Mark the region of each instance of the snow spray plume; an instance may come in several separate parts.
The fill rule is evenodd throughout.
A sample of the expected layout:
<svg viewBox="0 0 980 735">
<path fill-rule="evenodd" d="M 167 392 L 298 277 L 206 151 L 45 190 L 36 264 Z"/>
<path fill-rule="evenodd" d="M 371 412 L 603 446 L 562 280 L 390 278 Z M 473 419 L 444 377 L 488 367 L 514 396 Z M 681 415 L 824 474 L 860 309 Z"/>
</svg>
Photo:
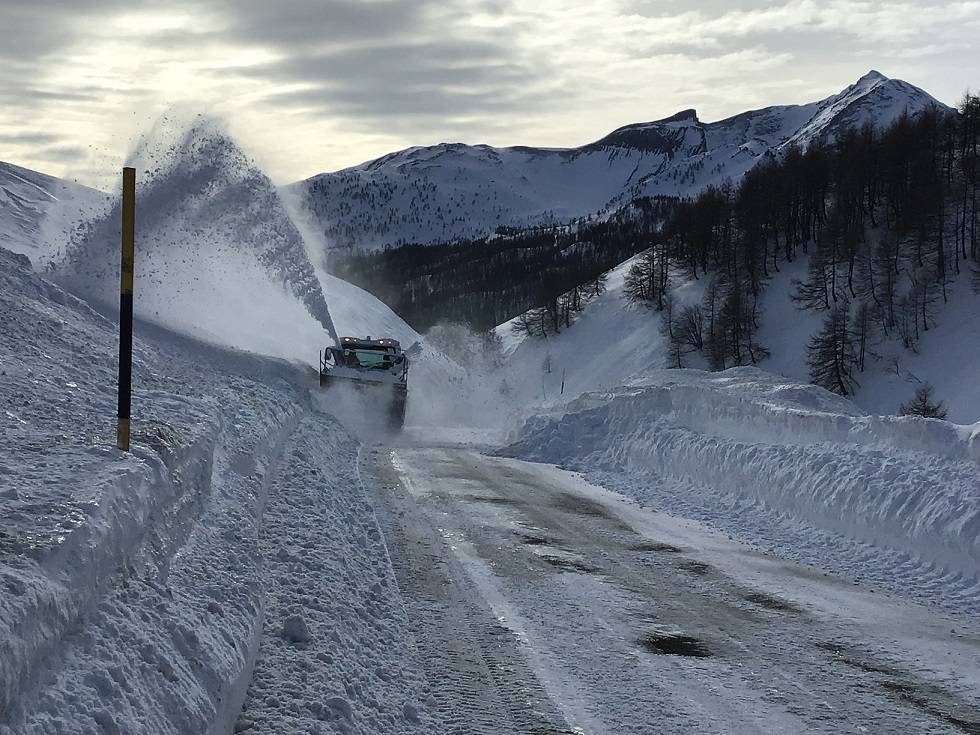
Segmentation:
<svg viewBox="0 0 980 735">
<path fill-rule="evenodd" d="M 422 352 L 412 365 L 407 416 L 408 425 L 449 426 L 498 431 L 506 427 L 518 412 L 502 367 L 503 359 L 501 345 L 493 334 L 480 334 L 461 324 L 439 323 L 425 335 Z"/>
<path fill-rule="evenodd" d="M 136 316 L 216 343 L 277 356 L 310 362 L 324 344 L 335 341 L 335 332 L 326 301 L 301 237 L 282 203 L 274 185 L 211 118 L 168 113 L 141 140 L 127 162 L 138 170 L 136 289 Z M 70 288 L 93 300 L 111 304 L 117 283 L 119 203 L 106 216 L 92 221 L 79 232 L 59 270 Z"/>
</svg>

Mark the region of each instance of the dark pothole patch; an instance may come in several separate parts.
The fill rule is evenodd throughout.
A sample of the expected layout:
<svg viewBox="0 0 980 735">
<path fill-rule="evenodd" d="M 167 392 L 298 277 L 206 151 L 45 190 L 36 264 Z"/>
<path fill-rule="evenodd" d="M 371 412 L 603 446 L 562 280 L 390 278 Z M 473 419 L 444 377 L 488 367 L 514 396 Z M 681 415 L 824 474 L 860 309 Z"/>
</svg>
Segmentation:
<svg viewBox="0 0 980 735">
<path fill-rule="evenodd" d="M 602 504 L 587 498 L 570 493 L 558 493 L 555 499 L 555 507 L 566 512 L 612 520 L 616 520 Z"/>
<path fill-rule="evenodd" d="M 570 493 L 558 493 L 552 505 L 561 511 L 602 520 L 618 530 L 633 534 L 635 534 L 635 529 L 612 513 L 607 507 L 600 503 L 591 499 Z"/>
<path fill-rule="evenodd" d="M 680 553 L 682 550 L 678 547 L 669 544 L 657 542 L 644 542 L 638 544 L 630 545 L 629 550 L 637 552 Z"/>
<path fill-rule="evenodd" d="M 686 560 L 678 563 L 678 568 L 687 572 L 700 576 L 706 576 L 712 571 L 712 567 L 710 565 L 703 562 L 692 560 Z"/>
<path fill-rule="evenodd" d="M 461 499 L 471 502 L 499 506 L 508 506 L 515 507 L 525 505 L 521 501 L 510 498 L 494 496 L 483 496 L 472 494 L 463 495 Z"/>
<path fill-rule="evenodd" d="M 651 633 L 640 639 L 639 643 L 646 650 L 658 655 L 669 655 L 698 658 L 707 658 L 713 655 L 703 640 L 679 633 Z"/>
<path fill-rule="evenodd" d="M 551 540 L 543 536 L 528 534 L 521 534 L 520 537 L 523 544 L 535 546 L 546 545 L 551 545 Z"/>
<path fill-rule="evenodd" d="M 741 596 L 746 601 L 764 608 L 770 610 L 782 612 L 791 612 L 798 613 L 802 612 L 801 608 L 797 605 L 789 601 L 776 596 L 760 592 L 749 592 Z"/>
<path fill-rule="evenodd" d="M 547 554 L 543 554 L 538 557 L 550 566 L 563 571 L 568 571 L 589 574 L 595 574 L 599 572 L 599 569 L 582 561 L 562 556 Z"/>
</svg>

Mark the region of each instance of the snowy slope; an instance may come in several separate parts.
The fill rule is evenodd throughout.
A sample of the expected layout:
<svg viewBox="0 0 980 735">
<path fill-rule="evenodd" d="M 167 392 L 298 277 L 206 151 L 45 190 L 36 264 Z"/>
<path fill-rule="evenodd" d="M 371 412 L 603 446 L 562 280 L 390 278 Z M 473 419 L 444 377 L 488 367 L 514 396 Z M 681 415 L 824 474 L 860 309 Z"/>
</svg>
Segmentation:
<svg viewBox="0 0 980 735">
<path fill-rule="evenodd" d="M 670 365 L 669 347 L 661 333 L 662 315 L 650 309 L 629 305 L 622 291 L 623 280 L 633 259 L 608 272 L 606 293 L 588 304 L 571 327 L 547 338 L 530 338 L 513 332 L 514 319 L 496 327 L 507 352 L 508 381 L 522 400 L 544 405 L 565 402 L 584 393 L 623 385 L 629 378 Z M 980 322 L 977 318 L 977 297 L 971 289 L 968 273 L 950 281 L 947 301 L 937 313 L 935 326 L 923 334 L 917 353 L 903 348 L 897 336 L 874 343 L 865 371 L 856 375 L 859 385 L 853 404 L 868 412 L 883 415 L 896 414 L 923 382 L 933 384 L 936 397 L 946 403 L 949 421 L 967 426 L 980 420 L 980 383 L 976 379 L 976 366 L 980 348 Z M 759 338 L 771 353 L 759 367 L 797 383 L 808 383 L 807 343 L 820 330 L 824 313 L 800 309 L 792 299 L 794 280 L 806 279 L 807 261 L 804 257 L 793 263 L 783 263 L 763 291 Z M 706 279 L 689 282 L 677 277 L 673 292 L 677 308 L 701 302 Z M 685 357 L 684 367 L 706 367 L 697 353 Z M 563 368 L 565 372 L 565 393 L 559 396 Z"/>
<path fill-rule="evenodd" d="M 0 247 L 27 255 L 38 265 L 46 264 L 66 245 L 70 231 L 80 221 L 94 216 L 108 204 L 109 197 L 100 191 L 0 161 Z"/>
<path fill-rule="evenodd" d="M 668 361 L 668 346 L 661 329 L 661 314 L 652 309 L 629 303 L 623 291 L 624 280 L 629 269 L 639 256 L 634 256 L 607 273 L 606 291 L 589 303 L 571 326 L 558 334 L 542 338 L 517 334 L 513 328 L 516 318 L 496 327 L 507 353 L 506 367 L 508 383 L 523 403 L 550 404 L 566 402 L 586 392 L 607 389 L 622 385 L 634 376 L 665 367 Z M 704 282 L 680 282 L 674 290 L 677 307 L 700 302 Z"/>
<path fill-rule="evenodd" d="M 569 328 L 558 334 L 544 338 L 516 336 L 513 330 L 514 319 L 496 328 L 509 354 L 507 360 L 508 380 L 523 401 L 549 402 L 570 399 L 584 392 L 621 385 L 631 376 L 646 369 L 663 367 L 666 350 L 656 315 L 646 308 L 629 306 L 623 294 L 623 282 L 633 258 L 609 272 L 607 278 L 607 291 L 588 304 L 580 316 Z M 565 380 L 564 394 L 560 395 L 563 372 Z"/>
<path fill-rule="evenodd" d="M 339 334 L 349 336 L 371 336 L 375 338 L 384 337 L 397 339 L 407 349 L 421 338 L 419 334 L 386 305 L 371 294 L 356 286 L 334 276 L 321 272 L 319 275 L 324 285 L 332 318 Z"/>
<path fill-rule="evenodd" d="M 961 424 L 971 424 L 980 420 L 980 382 L 976 378 L 978 357 L 980 353 L 980 322 L 977 318 L 978 298 L 969 285 L 968 273 L 951 280 L 948 290 L 948 301 L 938 310 L 934 327 L 924 333 L 916 353 L 905 349 L 894 334 L 891 339 L 879 338 L 870 350 L 876 356 L 868 362 L 865 372 L 856 374 L 859 387 L 853 402 L 870 412 L 880 414 L 895 414 L 903 403 L 910 401 L 919 385 L 929 383 L 935 387 L 935 396 L 946 403 L 949 421 Z M 821 327 L 824 313 L 799 309 L 791 297 L 794 290 L 793 279 L 806 279 L 806 259 L 801 259 L 795 263 L 784 264 L 769 284 L 763 296 L 763 314 L 759 338 L 773 353 L 760 366 L 796 381 L 808 381 L 807 342 Z"/>
<path fill-rule="evenodd" d="M 762 158 L 794 142 L 804 146 L 814 139 L 831 137 L 842 127 L 870 122 L 883 127 L 907 110 L 911 114 L 941 104 L 925 92 L 909 84 L 871 72 L 838 94 L 811 104 L 769 107 L 712 123 L 702 123 L 691 109 L 659 121 L 628 125 L 589 145 L 568 149 L 474 146 L 455 143 L 406 149 L 343 171 L 321 174 L 286 188 L 306 202 L 331 248 L 377 248 L 405 242 L 432 242 L 488 235 L 501 225 L 520 226 L 567 220 L 609 210 L 638 196 L 659 194 L 686 197 L 707 185 L 737 178 Z"/>
</svg>

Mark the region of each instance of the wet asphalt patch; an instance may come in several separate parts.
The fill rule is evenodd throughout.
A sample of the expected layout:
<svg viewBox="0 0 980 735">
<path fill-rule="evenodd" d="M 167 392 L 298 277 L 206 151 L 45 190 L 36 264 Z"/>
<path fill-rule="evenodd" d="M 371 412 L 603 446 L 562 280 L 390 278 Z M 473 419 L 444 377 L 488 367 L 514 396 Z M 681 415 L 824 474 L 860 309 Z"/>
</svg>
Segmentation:
<svg viewBox="0 0 980 735">
<path fill-rule="evenodd" d="M 711 652 L 703 641 L 694 637 L 676 633 L 652 633 L 640 639 L 639 643 L 644 649 L 658 655 L 669 655 L 698 658 L 706 658 L 712 656 Z"/>
<path fill-rule="evenodd" d="M 657 542 L 646 542 L 644 543 L 636 544 L 629 547 L 629 550 L 639 552 L 678 553 L 682 551 L 680 548 L 669 544 Z"/>
<path fill-rule="evenodd" d="M 750 592 L 742 595 L 742 599 L 769 610 L 784 612 L 791 612 L 798 613 L 803 611 L 796 604 L 773 595 L 760 592 Z"/>
<path fill-rule="evenodd" d="M 980 735 L 980 719 L 968 719 L 964 716 L 944 710 L 939 704 L 922 695 L 915 686 L 907 682 L 885 681 L 880 683 L 884 689 L 904 701 L 944 721 L 969 735 Z"/>
<path fill-rule="evenodd" d="M 589 574 L 595 574 L 599 572 L 599 569 L 584 562 L 564 556 L 543 554 L 538 557 L 546 563 L 555 568 L 564 571 L 568 571 Z"/>
<path fill-rule="evenodd" d="M 955 700 L 950 694 L 936 686 L 909 681 L 907 674 L 893 667 L 869 661 L 858 657 L 859 653 L 852 650 L 845 644 L 834 642 L 816 643 L 819 649 L 829 652 L 841 663 L 869 674 L 877 675 L 877 683 L 887 692 L 899 700 L 917 708 L 969 735 L 980 735 L 980 712 L 971 707 L 965 707 Z"/>
<path fill-rule="evenodd" d="M 470 502 L 501 506 L 510 506 L 517 507 L 525 504 L 520 501 L 510 498 L 495 496 L 484 496 L 469 494 L 462 496 L 463 500 Z"/>
<path fill-rule="evenodd" d="M 678 564 L 678 568 L 684 571 L 700 576 L 705 576 L 711 572 L 712 568 L 710 565 L 703 562 L 692 560 L 686 560 Z"/>
</svg>

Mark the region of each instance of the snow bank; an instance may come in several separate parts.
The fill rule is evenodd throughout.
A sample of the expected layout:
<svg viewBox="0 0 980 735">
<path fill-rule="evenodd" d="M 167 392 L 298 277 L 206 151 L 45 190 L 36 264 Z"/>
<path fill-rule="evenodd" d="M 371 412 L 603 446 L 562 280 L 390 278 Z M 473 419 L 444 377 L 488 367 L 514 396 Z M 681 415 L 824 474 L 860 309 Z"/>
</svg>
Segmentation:
<svg viewBox="0 0 980 735">
<path fill-rule="evenodd" d="M 560 411 L 530 419 L 507 454 L 533 460 L 559 463 L 602 475 L 626 493 L 672 510 L 691 513 L 747 538 L 797 555 L 808 545 L 818 548 L 811 560 L 864 576 L 872 575 L 898 589 L 909 586 L 903 575 L 945 577 L 940 593 L 945 604 L 980 610 L 980 443 L 976 427 L 959 427 L 939 420 L 867 416 L 846 401 L 813 386 L 790 383 L 751 367 L 711 374 L 698 371 L 655 371 L 623 388 L 585 395 Z M 895 554 L 904 561 L 882 570 L 883 557 L 858 567 L 816 547 L 827 546 L 826 534 Z M 776 520 L 796 527 L 794 540 L 779 539 L 765 527 Z M 925 599 L 937 593 L 937 588 L 924 581 L 918 590 Z"/>
<path fill-rule="evenodd" d="M 254 525 L 262 475 L 276 436 L 295 407 L 290 368 L 280 365 L 268 369 L 240 355 L 209 365 L 206 347 L 191 355 L 176 345 L 150 345 L 143 338 L 136 340 L 133 453 L 125 456 L 114 449 L 116 327 L 84 304 L 31 272 L 29 261 L 0 249 L 0 382 L 2 445 L 0 463 L 0 671 L 0 723 L 19 733 L 106 731 L 173 733 L 204 732 L 246 665 L 247 638 L 258 623 L 259 595 L 245 521 L 251 509 Z M 254 471 L 237 483 L 227 481 L 226 463 L 247 456 Z"/>
<path fill-rule="evenodd" d="M 427 720 L 405 681 L 412 681 L 405 652 L 389 641 L 402 638 L 399 602 L 384 547 L 355 475 L 356 445 L 336 423 L 323 416 L 306 422 L 312 465 L 303 466 L 285 450 L 305 410 L 309 376 L 284 363 L 214 348 L 144 327 L 135 343 L 134 452 L 125 455 L 114 449 L 116 327 L 70 295 L 34 274 L 26 257 L 0 251 L 0 503 L 0 734 L 139 733 L 159 735 L 230 732 L 237 720 L 260 648 L 269 589 L 300 607 L 321 605 L 287 576 L 269 577 L 306 543 L 318 546 L 304 561 L 339 571 L 318 599 L 330 598 L 337 631 L 342 631 L 348 610 L 373 610 L 377 632 L 371 644 L 369 625 L 333 652 L 323 671 L 363 671 L 357 689 L 387 704 L 409 731 Z M 305 527 L 293 517 L 280 545 L 272 528 L 263 536 L 263 510 L 277 504 L 269 495 L 286 492 L 328 499 L 339 512 L 309 514 Z M 355 694 L 345 693 L 334 675 L 316 694 L 321 705 L 332 697 L 346 697 L 356 718 L 366 704 Z M 310 634 L 329 638 L 310 618 Z M 302 516 L 305 505 L 289 508 Z"/>
</svg>

